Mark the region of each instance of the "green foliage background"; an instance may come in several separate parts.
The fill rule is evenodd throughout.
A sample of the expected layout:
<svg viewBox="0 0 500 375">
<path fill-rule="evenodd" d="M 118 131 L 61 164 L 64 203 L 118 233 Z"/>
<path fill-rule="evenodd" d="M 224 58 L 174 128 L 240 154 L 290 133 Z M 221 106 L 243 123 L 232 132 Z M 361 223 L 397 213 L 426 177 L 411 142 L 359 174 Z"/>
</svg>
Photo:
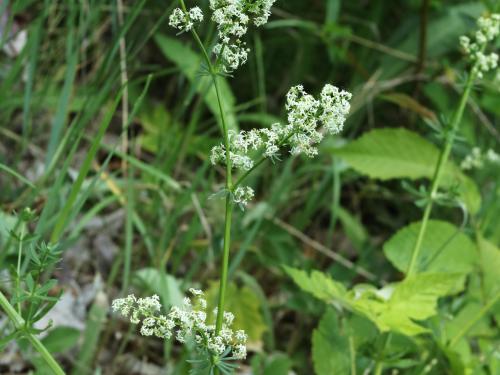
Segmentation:
<svg viewBox="0 0 500 375">
<path fill-rule="evenodd" d="M 302 83 L 314 95 L 328 82 L 353 92 L 352 110 L 343 133 L 323 142 L 318 159 L 283 157 L 281 163 L 266 165 L 251 176 L 257 199 L 244 211 L 237 210 L 234 222 L 228 305 L 237 315 L 236 325 L 249 331 L 251 356 L 241 369 L 256 374 L 361 374 L 367 369 L 406 374 L 500 374 L 500 305 L 497 298 L 500 288 L 500 165 L 487 164 L 480 170 L 462 171 L 458 165 L 474 146 L 499 151 L 500 80 L 488 75 L 474 91 L 460 126 L 460 133 L 444 175 L 442 190 L 454 190 L 463 207 L 436 206 L 424 240 L 416 278 L 403 280 L 423 210 L 417 204 L 433 173 L 443 141 L 441 133 L 428 124 L 445 124 L 457 107 L 467 67 L 459 48 L 458 36 L 472 32 L 479 15 L 500 10 L 498 1 L 407 0 L 403 1 L 277 0 L 269 24 L 248 34 L 249 62 L 223 83 L 222 94 L 230 128 L 248 129 L 285 121 L 284 98 L 291 85 Z M 115 1 L 17 1 L 1 2 L 3 44 L 9 43 L 10 28 L 27 31 L 27 46 L 12 56 L 0 56 L 0 260 L 2 291 L 12 293 L 11 269 L 17 262 L 17 245 L 8 234 L 23 225 L 17 213 L 30 206 L 39 217 L 28 229 L 41 240 L 60 243 L 64 256 L 49 278 L 59 279 L 58 293 L 73 293 L 83 305 L 78 328 L 56 323 L 43 341 L 70 374 L 98 374 L 151 373 L 187 374 L 188 349 L 140 336 L 137 331 L 109 314 L 109 301 L 134 289 L 137 295 L 159 294 L 165 307 L 177 304 L 189 286 L 204 288 L 215 301 L 223 232 L 223 201 L 212 196 L 223 187 L 223 171 L 210 165 L 209 150 L 220 141 L 216 97 L 207 77 L 200 75 L 201 57 L 188 34 L 176 35 L 167 22 L 176 1 L 126 1 L 121 23 Z M 125 37 L 130 119 L 126 132 L 129 143 L 128 154 L 122 151 L 119 138 L 124 136 L 119 38 Z M 20 339 L 21 369 L 46 373 L 45 363 Z M 207 21 L 199 31 L 208 46 L 214 41 L 215 27 Z M 11 371 L 12 361 L 0 362 L 0 373 Z M 82 299 L 83 290 L 94 286 L 90 299 Z M 0 337 L 7 337 L 8 326 L 0 324 Z M 197 1 L 205 11 L 209 1 Z M 391 298 L 382 297 L 391 287 Z"/>
</svg>

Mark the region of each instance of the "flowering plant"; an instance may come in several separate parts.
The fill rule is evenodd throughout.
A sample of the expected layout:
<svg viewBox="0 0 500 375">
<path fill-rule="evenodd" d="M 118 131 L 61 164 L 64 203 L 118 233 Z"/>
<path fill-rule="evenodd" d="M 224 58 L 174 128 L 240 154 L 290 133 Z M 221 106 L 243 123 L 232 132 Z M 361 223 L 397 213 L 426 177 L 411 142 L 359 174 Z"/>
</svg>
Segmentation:
<svg viewBox="0 0 500 375">
<path fill-rule="evenodd" d="M 251 22 L 257 27 L 264 25 L 271 14 L 270 10 L 275 0 L 210 0 L 211 19 L 217 26 L 218 40 L 212 50 L 214 61 L 196 32 L 196 25 L 205 19 L 200 7 L 187 8 L 184 1 L 180 0 L 180 7 L 173 10 L 169 20 L 169 25 L 181 32 L 190 32 L 204 56 L 206 67 L 215 88 L 222 122 L 221 130 L 223 142 L 212 148 L 210 158 L 213 165 L 220 164 L 226 166 L 226 208 L 223 250 L 218 306 L 215 310 L 216 324 L 206 324 L 206 301 L 202 297 L 202 292 L 192 289 L 191 293 L 196 297 L 194 301 L 186 297 L 182 307 L 174 307 L 165 315 L 160 315 L 161 306 L 157 296 L 136 299 L 133 295 L 113 301 L 113 309 L 134 323 L 142 322 L 141 333 L 146 336 L 155 336 L 165 339 L 175 338 L 180 344 L 192 340 L 201 359 L 202 368 L 211 371 L 229 373 L 235 367 L 227 361 L 246 359 L 246 334 L 242 331 L 233 332 L 230 327 L 235 317 L 224 310 L 228 268 L 233 204 L 237 204 L 244 208 L 256 196 L 253 188 L 241 184 L 254 170 L 268 159 L 275 162 L 287 152 L 294 156 L 303 154 L 311 158 L 318 154 L 318 146 L 325 134 L 337 134 L 341 132 L 350 109 L 351 94 L 330 84 L 325 85 L 318 99 L 307 93 L 302 85 L 293 86 L 286 96 L 287 124 L 274 123 L 268 128 L 236 131 L 228 129 L 224 115 L 224 104 L 219 91 L 218 76 L 232 73 L 246 62 L 249 50 L 243 39 Z M 233 171 L 244 172 L 233 182 Z"/>
</svg>

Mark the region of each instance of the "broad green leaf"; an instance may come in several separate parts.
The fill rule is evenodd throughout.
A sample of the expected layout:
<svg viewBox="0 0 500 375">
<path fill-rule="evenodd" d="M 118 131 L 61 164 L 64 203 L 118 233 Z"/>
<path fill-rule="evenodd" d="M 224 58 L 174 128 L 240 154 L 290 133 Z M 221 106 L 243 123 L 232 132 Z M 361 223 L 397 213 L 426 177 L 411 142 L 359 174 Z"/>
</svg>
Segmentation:
<svg viewBox="0 0 500 375">
<path fill-rule="evenodd" d="M 414 323 L 414 321 L 421 321 L 436 315 L 437 301 L 439 297 L 445 296 L 456 292 L 457 288 L 457 283 L 461 283 L 461 276 L 456 274 L 429 273 L 427 274 L 420 274 L 407 279 L 395 285 L 393 293 L 388 302 L 388 308 L 381 314 L 380 319 L 391 329 L 397 328 L 403 332 L 425 333 L 427 329 Z"/>
<path fill-rule="evenodd" d="M 351 374 L 350 357 L 348 338 L 341 334 L 337 321 L 337 315 L 333 310 L 329 309 L 324 315 L 321 320 L 318 327 L 313 331 L 312 344 L 312 354 L 315 373 L 318 375 L 329 375 L 333 374 L 340 375 L 347 375 Z"/>
<path fill-rule="evenodd" d="M 419 272 L 468 273 L 472 270 L 477 254 L 477 250 L 473 242 L 460 229 L 449 223 L 442 221 L 434 220 L 430 220 L 427 225 L 423 240 L 416 265 Z M 420 228 L 422 222 L 418 222 L 409 225 L 400 230 L 387 241 L 384 245 L 384 252 L 386 256 L 397 269 L 403 272 L 407 271 Z"/>
<path fill-rule="evenodd" d="M 202 95 L 207 106 L 220 124 L 221 120 L 215 88 L 212 85 L 210 77 L 200 77 L 200 71 L 202 64 L 202 57 L 187 46 L 180 41 L 162 34 L 155 34 L 154 38 L 161 51 L 165 57 L 176 64 L 182 73 L 190 82 L 197 93 Z M 235 98 L 227 81 L 219 76 L 221 98 L 228 127 L 234 129 L 238 128 L 235 113 Z"/>
<path fill-rule="evenodd" d="M 233 327 L 234 330 L 240 329 L 245 330 L 249 338 L 249 346 L 255 350 L 260 350 L 262 346 L 262 338 L 263 334 L 267 329 L 261 311 L 261 306 L 259 298 L 249 287 L 245 286 L 239 288 L 235 283 L 230 283 L 227 288 L 226 293 L 225 306 L 225 310 L 233 313 L 235 317 Z M 208 311 L 212 311 L 217 305 L 217 301 L 219 289 L 219 283 L 213 282 L 210 286 L 206 293 L 206 296 L 209 307 Z M 208 317 L 209 320 L 215 321 L 215 315 L 210 313 Z"/>
<path fill-rule="evenodd" d="M 165 308 L 176 305 L 182 305 L 183 295 L 181 292 L 178 281 L 172 276 L 153 268 L 145 268 L 136 272 L 135 275 L 138 280 L 147 286 L 150 291 L 159 295 Z"/>
<path fill-rule="evenodd" d="M 419 135 L 403 128 L 378 129 L 365 133 L 361 137 L 334 152 L 339 155 L 357 171 L 370 177 L 385 180 L 397 178 L 406 178 L 415 179 L 432 176 L 438 159 L 439 151 L 435 146 Z"/>
<path fill-rule="evenodd" d="M 481 237 L 479 237 L 478 242 L 480 258 L 480 266 L 482 275 L 482 285 L 486 300 L 493 298 L 500 292 L 500 249 L 492 243 Z"/>
<path fill-rule="evenodd" d="M 335 306 L 346 308 L 371 320 L 382 332 L 393 331 L 412 336 L 427 332 L 428 328 L 416 323 L 431 317 L 436 314 L 437 300 L 441 297 L 452 294 L 463 288 L 461 274 L 443 273 L 426 273 L 418 274 L 401 282 L 387 285 L 380 289 L 365 284 L 359 285 L 347 292 L 341 284 L 320 272 L 314 271 L 309 275 L 303 271 L 290 268 L 286 268 L 287 272 L 302 289 L 312 294 L 317 298 Z"/>
<path fill-rule="evenodd" d="M 423 178 L 432 179 L 439 156 L 439 151 L 437 147 L 419 135 L 403 128 L 386 128 L 373 130 L 364 134 L 359 138 L 340 149 L 334 151 L 340 156 L 355 170 L 370 177 L 383 180 L 408 178 L 413 180 Z M 475 213 L 479 210 L 481 201 L 480 195 L 476 184 L 466 176 L 450 161 L 445 166 L 442 181 L 443 187 L 458 185 L 462 186 L 459 192 L 470 212 Z"/>
<path fill-rule="evenodd" d="M 451 338 L 458 334 L 462 329 L 465 326 L 479 315 L 483 306 L 481 304 L 474 302 L 469 302 L 455 315 L 451 321 L 447 321 L 445 325 L 446 331 L 446 337 Z M 494 331 L 491 330 L 489 326 L 489 316 L 485 315 L 471 327 L 467 333 L 467 337 L 479 336 L 486 337 L 495 335 Z M 464 342 L 466 339 L 464 336 Z"/>
<path fill-rule="evenodd" d="M 265 367 L 262 375 L 288 375 L 290 372 L 292 366 L 292 362 L 290 358 L 286 355 L 281 353 L 277 353 L 272 355 L 267 355 Z"/>
</svg>

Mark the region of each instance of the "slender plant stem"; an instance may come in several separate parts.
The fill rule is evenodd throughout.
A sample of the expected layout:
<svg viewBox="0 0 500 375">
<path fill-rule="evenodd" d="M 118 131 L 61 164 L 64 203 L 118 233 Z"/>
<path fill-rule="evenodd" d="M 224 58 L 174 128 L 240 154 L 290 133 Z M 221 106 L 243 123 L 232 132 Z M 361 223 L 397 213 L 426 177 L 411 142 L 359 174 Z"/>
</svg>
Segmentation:
<svg viewBox="0 0 500 375">
<path fill-rule="evenodd" d="M 475 317 L 468 321 L 462 328 L 450 341 L 449 346 L 450 348 L 454 347 L 467 332 L 481 319 L 482 319 L 485 314 L 500 300 L 500 292 L 496 292 L 498 293 L 485 305 L 483 307 L 478 313 Z"/>
<path fill-rule="evenodd" d="M 218 309 L 216 321 L 216 328 L 215 333 L 218 334 L 222 328 L 225 301 L 225 297 L 227 286 L 228 273 L 230 249 L 231 231 L 233 204 L 230 193 L 233 189 L 232 176 L 232 166 L 230 156 L 231 151 L 228 130 L 218 80 L 218 75 L 204 46 L 196 31 L 191 28 L 191 32 L 197 44 L 201 51 L 208 68 L 211 77 L 214 85 L 218 105 L 219 109 L 222 128 L 222 135 L 224 140 L 226 155 L 226 181 L 225 186 L 228 193 L 225 203 L 225 217 L 222 264 L 219 289 L 218 304 Z M 185 4 L 183 0 L 178 0 L 183 11 L 188 14 Z"/>
<path fill-rule="evenodd" d="M 39 339 L 26 329 L 25 321 L 16 311 L 2 292 L 0 292 L 0 305 L 5 312 L 9 319 L 13 324 L 16 330 L 22 331 L 24 335 L 43 358 L 52 371 L 56 375 L 65 375 L 65 373 L 50 353 Z"/>
<path fill-rule="evenodd" d="M 17 264 L 17 268 L 16 273 L 17 271 L 16 284 L 16 293 L 19 294 L 20 288 L 21 267 L 22 259 L 22 248 L 24 236 L 24 227 L 22 224 L 21 229 L 21 231 L 19 240 L 18 255 Z M 17 309 L 19 314 L 21 314 L 21 303 L 19 300 L 17 303 Z"/>
<path fill-rule="evenodd" d="M 127 154 L 129 146 L 128 134 L 127 130 L 129 113 L 128 92 L 128 79 L 127 66 L 126 45 L 125 34 L 119 40 L 120 64 L 120 72 L 121 84 L 123 88 L 122 105 L 122 153 Z M 117 0 L 117 10 L 119 27 L 122 27 L 124 23 L 124 8 L 122 0 Z M 122 169 L 124 174 L 126 174 L 127 166 L 127 160 L 122 158 Z"/>
<path fill-rule="evenodd" d="M 432 209 L 434 200 L 436 197 L 445 165 L 448 161 L 458 128 L 462 119 L 465 108 L 476 76 L 475 72 L 476 70 L 474 65 L 467 80 L 464 92 L 461 98 L 458 109 L 455 113 L 446 139 L 444 148 L 442 148 L 436 167 L 432 181 L 431 189 L 429 199 L 425 208 L 422 221 L 415 245 L 412 252 L 412 257 L 407 272 L 407 277 L 412 276 L 416 271 L 416 265 Z"/>
<path fill-rule="evenodd" d="M 216 332 L 218 333 L 222 328 L 224 307 L 225 303 L 225 297 L 227 286 L 228 273 L 229 257 L 230 250 L 231 228 L 233 205 L 231 201 L 231 197 L 227 195 L 226 200 L 225 225 L 224 231 L 223 254 L 221 274 L 219 292 L 218 307 L 216 322 Z"/>
</svg>

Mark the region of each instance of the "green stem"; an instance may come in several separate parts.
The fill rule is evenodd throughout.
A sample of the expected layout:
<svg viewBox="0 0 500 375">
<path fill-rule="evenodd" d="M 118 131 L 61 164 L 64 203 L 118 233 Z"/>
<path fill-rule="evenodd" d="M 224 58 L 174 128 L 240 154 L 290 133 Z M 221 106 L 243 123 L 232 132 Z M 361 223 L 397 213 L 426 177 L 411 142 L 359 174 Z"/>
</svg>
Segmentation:
<svg viewBox="0 0 500 375">
<path fill-rule="evenodd" d="M 65 373 L 49 352 L 38 338 L 28 331 L 26 328 L 24 319 L 20 316 L 10 303 L 2 292 L 0 292 L 0 305 L 5 312 L 8 317 L 13 324 L 16 330 L 20 330 L 42 357 L 43 357 L 47 364 L 55 375 L 65 375 Z"/>
<path fill-rule="evenodd" d="M 216 334 L 218 334 L 222 328 L 224 311 L 226 289 L 227 289 L 228 270 L 230 249 L 231 225 L 232 217 L 233 205 L 231 201 L 231 197 L 228 195 L 226 199 L 225 226 L 224 231 L 223 254 L 221 274 L 219 290 L 218 307 L 216 322 Z"/>
<path fill-rule="evenodd" d="M 498 292 L 487 304 L 483 306 L 483 307 L 474 318 L 468 321 L 462 328 L 450 341 L 449 346 L 450 348 L 454 347 L 469 330 L 481 319 L 482 319 L 485 314 L 500 300 L 500 292 Z"/>
<path fill-rule="evenodd" d="M 24 224 L 21 228 L 18 251 L 17 267 L 16 288 L 16 293 L 19 298 L 20 290 L 20 283 L 21 271 L 22 251 L 22 247 L 24 235 Z M 21 314 L 21 303 L 19 300 L 17 303 L 17 309 L 19 314 Z"/>
<path fill-rule="evenodd" d="M 417 261 L 433 206 L 434 200 L 437 194 L 444 168 L 448 160 L 457 131 L 463 116 L 464 111 L 475 79 L 475 65 L 470 72 L 465 89 L 460 101 L 459 106 L 453 117 L 452 122 L 446 141 L 444 148 L 441 150 L 432 181 L 430 196 L 425 209 L 417 239 L 417 240 L 413 249 L 412 256 L 407 272 L 407 277 L 412 276 L 416 271 L 416 265 Z"/>
<path fill-rule="evenodd" d="M 227 195 L 225 205 L 225 219 L 222 263 L 218 302 L 218 311 L 216 321 L 216 329 L 215 333 L 218 334 L 222 328 L 225 299 L 225 295 L 227 286 L 229 258 L 230 252 L 231 229 L 233 205 L 230 194 Z M 228 130 L 223 106 L 220 91 L 217 74 L 211 61 L 207 51 L 197 33 L 194 29 L 191 29 L 191 33 L 201 52 L 209 70 L 214 86 L 221 119 L 222 133 L 226 150 L 226 180 L 225 187 L 228 192 L 232 192 L 233 188 L 232 179 L 232 166 L 230 156 L 231 151 L 230 146 Z M 178 0 L 183 11 L 188 14 L 187 9 L 183 0 Z"/>
</svg>

